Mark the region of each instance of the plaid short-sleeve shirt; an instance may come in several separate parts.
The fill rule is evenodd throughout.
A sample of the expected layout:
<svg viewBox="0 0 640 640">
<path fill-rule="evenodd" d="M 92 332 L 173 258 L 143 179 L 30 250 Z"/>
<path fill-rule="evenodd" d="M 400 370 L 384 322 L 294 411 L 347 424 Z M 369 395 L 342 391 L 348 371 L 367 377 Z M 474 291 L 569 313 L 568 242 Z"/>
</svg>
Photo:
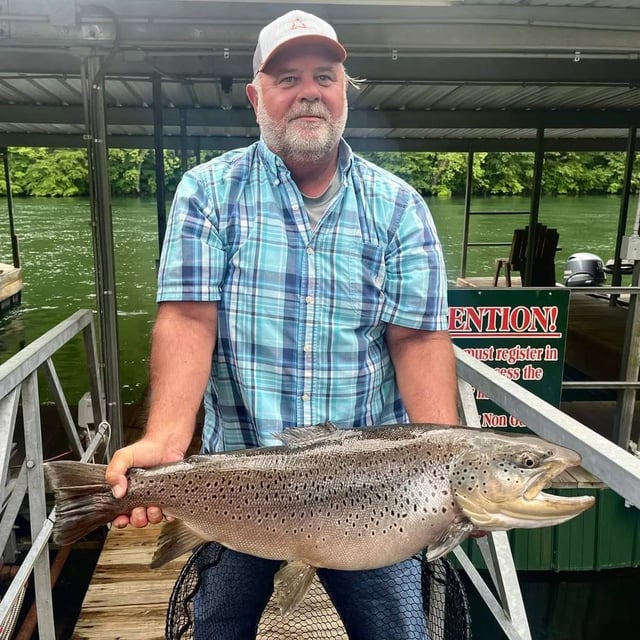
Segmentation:
<svg viewBox="0 0 640 640">
<path fill-rule="evenodd" d="M 301 195 L 283 162 L 260 141 L 245 149 L 228 152 L 186 173 L 175 194 L 160 264 L 157 301 L 217 301 L 219 330 L 205 402 L 204 448 L 209 452 L 277 443 L 271 435 L 291 427 L 323 423 L 328 420 L 343 428 L 406 421 L 406 415 L 395 382 L 394 371 L 384 339 L 386 323 L 427 330 L 447 329 L 446 278 L 441 249 L 429 210 L 418 193 L 397 177 L 353 154 L 346 143 L 341 141 L 339 169 L 342 190 L 313 229 L 310 225 Z"/>
</svg>

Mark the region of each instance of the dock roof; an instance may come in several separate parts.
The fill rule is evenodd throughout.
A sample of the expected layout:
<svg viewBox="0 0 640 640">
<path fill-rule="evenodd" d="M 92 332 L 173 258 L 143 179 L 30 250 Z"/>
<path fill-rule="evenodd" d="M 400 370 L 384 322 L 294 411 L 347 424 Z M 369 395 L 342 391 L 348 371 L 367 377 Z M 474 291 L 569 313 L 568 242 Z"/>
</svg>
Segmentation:
<svg viewBox="0 0 640 640">
<path fill-rule="evenodd" d="M 154 77 L 161 82 L 164 146 L 179 149 L 181 129 L 198 148 L 226 149 L 250 143 L 259 133 L 243 87 L 251 80 L 251 59 L 259 31 L 269 20 L 295 7 L 312 12 L 332 22 L 348 52 L 347 72 L 364 80 L 361 91 L 351 90 L 347 138 L 357 150 L 533 150 L 538 129 L 544 128 L 547 149 L 624 150 L 629 128 L 640 124 L 640 0 L 338 0 L 285 2 L 201 0 L 0 0 L 0 146 L 83 146 L 84 122 L 82 60 L 88 56 L 102 55 L 110 146 L 153 147 Z"/>
</svg>

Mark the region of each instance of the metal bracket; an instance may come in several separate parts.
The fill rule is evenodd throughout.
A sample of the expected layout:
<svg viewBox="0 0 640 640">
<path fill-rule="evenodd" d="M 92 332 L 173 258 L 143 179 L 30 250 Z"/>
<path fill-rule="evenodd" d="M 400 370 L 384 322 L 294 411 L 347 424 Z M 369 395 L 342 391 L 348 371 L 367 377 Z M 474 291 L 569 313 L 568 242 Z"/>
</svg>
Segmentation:
<svg viewBox="0 0 640 640">
<path fill-rule="evenodd" d="M 105 35 L 102 26 L 98 24 L 84 24 L 81 28 L 81 34 L 84 39 L 91 40 L 105 40 Z"/>
</svg>

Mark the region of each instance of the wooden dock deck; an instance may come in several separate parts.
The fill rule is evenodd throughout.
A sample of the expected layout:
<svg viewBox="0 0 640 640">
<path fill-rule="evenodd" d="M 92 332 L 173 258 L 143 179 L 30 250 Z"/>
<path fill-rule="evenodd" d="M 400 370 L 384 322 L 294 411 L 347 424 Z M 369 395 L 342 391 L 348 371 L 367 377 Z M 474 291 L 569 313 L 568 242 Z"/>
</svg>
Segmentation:
<svg viewBox="0 0 640 640">
<path fill-rule="evenodd" d="M 99 559 L 71 640 L 164 640 L 166 615 L 173 586 L 188 557 L 188 554 L 157 570 L 149 567 L 161 525 L 143 528 L 111 529 Z M 304 600 L 292 615 L 283 620 L 272 601 L 268 604 L 258 630 L 257 640 L 320 640 L 325 637 L 334 640 L 348 640 L 343 625 L 325 591 L 316 578 Z M 186 635 L 184 640 L 190 639 L 191 635 Z"/>
<path fill-rule="evenodd" d="M 131 527 L 123 529 L 112 528 L 109 532 L 84 601 L 72 640 L 163 640 L 165 636 L 165 620 L 170 594 L 186 557 L 173 561 L 161 569 L 152 570 L 149 566 L 160 529 L 160 525 L 139 529 Z"/>
<path fill-rule="evenodd" d="M 23 287 L 22 272 L 21 268 L 17 268 L 10 264 L 0 262 L 0 312 L 20 303 L 22 289 Z"/>
</svg>

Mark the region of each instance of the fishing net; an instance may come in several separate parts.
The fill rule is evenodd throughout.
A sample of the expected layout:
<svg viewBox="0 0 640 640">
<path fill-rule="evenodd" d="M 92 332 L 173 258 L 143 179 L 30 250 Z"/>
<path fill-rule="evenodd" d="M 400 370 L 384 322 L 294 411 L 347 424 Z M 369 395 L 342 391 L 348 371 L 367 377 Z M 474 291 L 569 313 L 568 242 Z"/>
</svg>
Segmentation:
<svg viewBox="0 0 640 640">
<path fill-rule="evenodd" d="M 471 621 L 468 602 L 463 584 L 457 572 L 448 561 L 442 558 L 429 563 L 422 558 L 415 558 L 420 564 L 422 609 L 428 634 L 428 640 L 471 640 Z M 350 640 L 341 619 L 317 575 L 308 593 L 299 606 L 288 616 L 283 618 L 273 599 L 269 600 L 260 620 L 256 640 Z M 183 568 L 174 587 L 170 600 L 166 623 L 166 640 L 194 640 L 194 601 L 200 588 L 200 571 L 211 570 L 218 572 L 215 577 L 214 585 L 220 585 L 220 589 L 229 589 L 236 576 L 220 561 L 225 551 L 223 547 L 214 544 L 200 546 L 191 556 Z M 207 640 L 248 640 L 248 636 L 223 632 L 217 635 L 205 634 Z M 388 622 L 389 633 L 380 628 L 380 637 L 397 637 L 394 621 L 390 618 Z M 407 598 L 412 598 L 412 590 L 407 588 Z M 206 556 L 206 565 L 202 562 Z"/>
</svg>

